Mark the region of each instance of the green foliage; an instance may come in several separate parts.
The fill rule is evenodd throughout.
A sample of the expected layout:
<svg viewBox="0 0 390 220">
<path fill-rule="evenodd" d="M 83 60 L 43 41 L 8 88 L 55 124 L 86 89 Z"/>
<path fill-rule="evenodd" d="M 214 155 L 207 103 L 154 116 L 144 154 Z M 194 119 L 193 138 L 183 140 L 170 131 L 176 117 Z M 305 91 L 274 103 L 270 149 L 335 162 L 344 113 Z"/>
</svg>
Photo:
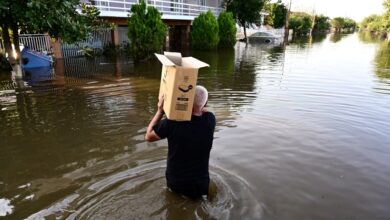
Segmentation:
<svg viewBox="0 0 390 220">
<path fill-rule="evenodd" d="M 19 32 L 22 33 L 48 33 L 51 37 L 58 38 L 62 38 L 63 43 L 64 42 L 72 43 L 87 38 L 93 29 L 109 25 L 109 24 L 98 19 L 99 12 L 93 5 L 81 5 L 82 13 L 78 13 L 76 9 L 80 2 L 79 0 L 0 0 L 0 26 L 2 29 L 2 35 L 7 53 L 11 53 L 12 51 L 11 44 L 14 42 L 17 54 L 19 51 L 19 42 L 18 38 Z"/>
<path fill-rule="evenodd" d="M 309 34 L 310 30 L 312 26 L 312 18 L 309 14 L 305 13 L 293 13 L 290 15 L 289 22 L 289 28 L 294 30 L 294 34 L 299 35 L 304 35 Z"/>
<path fill-rule="evenodd" d="M 389 63 L 390 57 L 390 46 L 387 42 L 383 42 L 380 46 L 375 56 L 374 62 L 376 69 L 375 67 L 375 72 L 380 81 L 387 84 L 388 85 L 390 85 L 390 74 L 388 70 L 390 69 L 390 61 Z"/>
<path fill-rule="evenodd" d="M 103 55 L 109 58 L 114 57 L 116 57 L 121 51 L 120 52 L 120 47 L 115 45 L 114 43 L 110 43 L 106 45 L 105 45 L 103 49 Z"/>
<path fill-rule="evenodd" d="M 343 28 L 346 29 L 355 30 L 355 29 L 357 25 L 357 23 L 352 19 L 348 18 L 344 18 L 344 24 Z"/>
<path fill-rule="evenodd" d="M 385 33 L 390 32 L 390 0 L 386 0 L 382 3 L 385 9 L 385 13 L 381 15 L 371 15 L 365 18 L 359 25 L 360 28 L 367 31 L 374 32 L 381 35 Z"/>
<path fill-rule="evenodd" d="M 138 4 L 132 5 L 130 12 L 130 16 L 128 20 L 128 35 L 131 42 L 131 52 L 133 56 L 134 61 L 138 62 L 138 61 L 151 58 L 153 53 L 161 51 L 163 47 L 165 37 L 167 30 L 166 26 L 161 19 L 161 15 L 159 11 L 155 8 L 151 6 L 147 6 L 143 0 Z"/>
<path fill-rule="evenodd" d="M 283 4 L 281 0 L 276 1 L 278 2 L 272 3 L 268 3 L 265 8 L 266 10 L 269 14 L 270 15 L 266 17 L 266 19 L 265 23 L 275 28 L 281 28 L 285 26 L 288 10 L 286 6 Z"/>
<path fill-rule="evenodd" d="M 10 71 L 11 69 L 11 67 L 4 53 L 0 52 L 0 72 L 5 71 Z"/>
<path fill-rule="evenodd" d="M 260 17 L 260 13 L 264 6 L 265 2 L 264 0 L 225 0 L 227 11 L 228 11 L 232 12 L 234 17 L 238 20 L 239 24 L 244 27 L 245 36 L 246 32 L 245 28 L 250 27 L 248 26 L 252 24 L 259 21 Z"/>
<path fill-rule="evenodd" d="M 236 41 L 236 33 L 237 31 L 235 21 L 231 12 L 222 12 L 218 17 L 219 37 L 220 38 L 219 45 L 221 47 L 232 47 L 235 45 Z"/>
<path fill-rule="evenodd" d="M 365 18 L 364 19 L 359 25 L 359 26 L 361 29 L 370 31 L 375 32 L 380 32 L 389 30 L 389 26 L 387 24 L 385 15 L 372 15 Z"/>
<path fill-rule="evenodd" d="M 214 49 L 218 46 L 219 40 L 219 29 L 217 20 L 211 12 L 212 11 L 209 11 L 205 13 L 201 13 L 193 22 L 191 37 L 191 44 L 194 49 L 201 49 L 205 50 Z"/>
<path fill-rule="evenodd" d="M 22 32 L 27 33 L 42 33 L 47 32 L 53 37 L 60 37 L 66 42 L 73 42 L 86 37 L 87 35 L 87 28 L 82 21 L 81 16 L 77 13 L 76 8 L 78 4 L 77 0 L 68 1 L 64 1 L 56 0 L 52 1 L 38 0 L 30 0 L 27 4 L 28 9 L 25 14 L 25 26 L 20 26 Z"/>
<path fill-rule="evenodd" d="M 340 31 L 342 27 L 343 27 L 344 23 L 343 24 L 344 20 L 342 17 L 336 17 L 337 18 L 333 18 L 331 21 L 331 23 L 332 27 L 336 29 L 336 31 L 337 33 L 339 29 Z"/>
<path fill-rule="evenodd" d="M 48 32 L 50 36 L 57 38 L 60 37 L 65 42 L 70 43 L 85 39 L 91 31 L 104 27 L 110 27 L 112 25 L 98 18 L 100 14 L 99 10 L 95 7 L 91 5 L 81 4 L 81 14 L 76 11 L 76 9 L 79 4 L 79 0 L 28 0 L 27 7 L 23 21 L 24 25 L 20 25 L 21 33 L 41 33 Z"/>
<path fill-rule="evenodd" d="M 383 3 L 384 8 L 385 6 L 386 13 L 390 13 L 390 0 L 385 0 Z"/>
<path fill-rule="evenodd" d="M 336 32 L 351 32 L 355 31 L 355 29 L 357 25 L 355 21 L 349 18 L 338 17 L 331 19 L 331 24 L 333 28 L 334 28 Z"/>
<path fill-rule="evenodd" d="M 90 59 L 95 57 L 96 53 L 95 55 L 93 48 L 87 46 L 83 46 L 80 50 L 81 52 L 85 57 Z"/>
<path fill-rule="evenodd" d="M 92 5 L 87 5 L 89 4 L 82 3 L 81 6 L 81 17 L 83 21 L 83 23 L 87 24 L 87 28 L 88 28 L 92 31 L 102 29 L 111 29 L 115 28 L 115 25 L 106 21 L 107 20 L 101 19 L 99 18 L 100 14 L 100 13 L 99 9 Z"/>
<path fill-rule="evenodd" d="M 315 20 L 313 28 L 313 32 L 318 33 L 324 33 L 330 30 L 331 25 L 330 22 L 330 18 L 326 16 L 322 15 L 316 15 L 315 18 Z"/>
</svg>

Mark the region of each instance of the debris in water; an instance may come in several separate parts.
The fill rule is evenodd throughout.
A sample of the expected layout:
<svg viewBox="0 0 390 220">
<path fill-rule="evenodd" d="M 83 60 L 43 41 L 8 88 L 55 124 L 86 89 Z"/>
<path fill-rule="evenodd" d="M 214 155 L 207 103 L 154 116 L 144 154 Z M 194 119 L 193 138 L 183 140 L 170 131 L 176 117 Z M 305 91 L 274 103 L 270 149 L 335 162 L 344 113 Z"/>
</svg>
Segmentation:
<svg viewBox="0 0 390 220">
<path fill-rule="evenodd" d="M 31 185 L 31 183 L 27 183 L 27 184 L 19 186 L 18 189 L 29 188 Z"/>
<path fill-rule="evenodd" d="M 0 198 L 0 216 L 4 216 L 12 214 L 14 206 L 13 207 L 10 203 L 10 200 L 2 198 Z"/>
<path fill-rule="evenodd" d="M 32 199 L 36 196 L 33 194 L 30 195 L 24 198 L 24 200 L 34 200 Z"/>
</svg>

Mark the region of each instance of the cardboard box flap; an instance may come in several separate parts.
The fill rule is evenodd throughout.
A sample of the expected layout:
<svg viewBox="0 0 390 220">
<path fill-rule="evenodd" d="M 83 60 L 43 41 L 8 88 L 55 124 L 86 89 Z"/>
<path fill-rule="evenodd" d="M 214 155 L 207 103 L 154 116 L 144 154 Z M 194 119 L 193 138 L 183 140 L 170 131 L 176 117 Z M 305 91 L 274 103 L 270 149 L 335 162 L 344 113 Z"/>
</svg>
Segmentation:
<svg viewBox="0 0 390 220">
<path fill-rule="evenodd" d="M 203 62 L 195 58 L 191 57 L 184 57 L 186 58 L 182 58 L 182 66 L 184 67 L 195 68 L 199 69 L 205 67 L 209 67 L 209 64 Z"/>
<path fill-rule="evenodd" d="M 155 55 L 162 64 L 166 66 L 175 66 L 175 63 L 174 63 L 169 59 L 165 56 L 160 54 L 155 53 Z"/>
<path fill-rule="evenodd" d="M 177 52 L 164 52 L 164 55 L 170 60 L 177 65 L 180 66 L 182 65 L 182 58 L 181 53 Z"/>
</svg>

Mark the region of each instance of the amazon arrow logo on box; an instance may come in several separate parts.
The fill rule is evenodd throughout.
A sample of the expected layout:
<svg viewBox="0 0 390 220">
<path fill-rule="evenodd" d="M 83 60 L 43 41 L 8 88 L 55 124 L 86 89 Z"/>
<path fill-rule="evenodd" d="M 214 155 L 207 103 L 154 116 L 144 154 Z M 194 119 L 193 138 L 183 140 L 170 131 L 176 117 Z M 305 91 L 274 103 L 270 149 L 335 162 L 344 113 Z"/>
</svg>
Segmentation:
<svg viewBox="0 0 390 220">
<path fill-rule="evenodd" d="M 162 71 L 159 95 L 160 98 L 164 94 L 164 111 L 168 119 L 180 121 L 190 121 L 191 119 L 194 98 L 199 69 L 205 67 L 209 67 L 209 65 L 193 57 L 182 57 L 181 53 L 171 52 L 164 52 L 164 55 L 159 54 L 155 54 L 159 61 L 163 64 Z"/>
</svg>

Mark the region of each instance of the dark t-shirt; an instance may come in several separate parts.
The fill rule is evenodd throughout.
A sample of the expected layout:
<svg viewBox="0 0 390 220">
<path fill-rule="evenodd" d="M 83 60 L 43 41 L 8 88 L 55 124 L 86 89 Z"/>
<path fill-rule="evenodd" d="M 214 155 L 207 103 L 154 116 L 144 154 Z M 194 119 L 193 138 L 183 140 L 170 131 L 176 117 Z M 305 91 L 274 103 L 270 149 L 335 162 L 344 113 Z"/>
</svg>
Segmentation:
<svg viewBox="0 0 390 220">
<path fill-rule="evenodd" d="M 191 121 L 174 121 L 166 119 L 162 120 L 152 128 L 161 139 L 168 138 L 168 154 L 166 176 L 168 183 L 175 184 L 183 184 L 201 180 L 209 181 L 209 172 L 208 170 L 210 151 L 212 147 L 214 130 L 215 128 L 216 122 L 214 114 L 210 112 L 206 112 L 201 116 L 194 116 L 193 114 Z"/>
</svg>

